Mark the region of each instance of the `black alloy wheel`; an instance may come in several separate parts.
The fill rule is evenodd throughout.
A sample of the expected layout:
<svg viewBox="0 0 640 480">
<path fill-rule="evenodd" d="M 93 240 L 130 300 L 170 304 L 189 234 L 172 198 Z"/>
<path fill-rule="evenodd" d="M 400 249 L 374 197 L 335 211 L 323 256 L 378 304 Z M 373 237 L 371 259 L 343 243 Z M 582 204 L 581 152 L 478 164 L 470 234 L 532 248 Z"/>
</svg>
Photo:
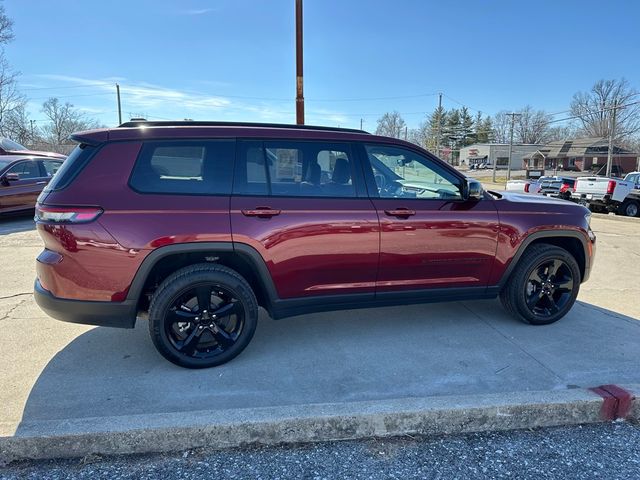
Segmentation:
<svg viewBox="0 0 640 480">
<path fill-rule="evenodd" d="M 176 350 L 184 355 L 201 359 L 213 358 L 228 350 L 235 344 L 242 332 L 244 325 L 244 308 L 232 292 L 220 285 L 207 283 L 192 287 L 189 287 L 175 297 L 166 311 L 164 325 L 165 333 L 169 341 Z"/>
<path fill-rule="evenodd" d="M 526 304 L 530 311 L 537 317 L 541 319 L 545 319 L 550 318 L 563 309 L 570 300 L 574 285 L 574 281 L 572 272 L 568 265 L 560 259 L 544 260 L 532 270 L 528 278 L 525 295 L 526 299 Z"/>
<path fill-rule="evenodd" d="M 500 292 L 500 300 L 507 311 L 515 317 L 524 322 L 535 325 L 546 325 L 554 322 L 565 316 L 573 306 L 578 295 L 581 281 L 581 273 L 579 265 L 574 257 L 569 251 L 553 245 L 541 243 L 529 246 L 519 260 Z"/>
<path fill-rule="evenodd" d="M 248 345 L 255 331 L 258 315 L 258 305 L 253 291 L 245 279 L 233 270 L 225 266 L 214 264 L 197 264 L 180 269 L 164 280 L 154 293 L 149 309 L 149 327 L 152 340 L 157 349 L 165 358 L 178 365 L 189 368 L 205 368 L 223 364 L 237 356 Z"/>
</svg>

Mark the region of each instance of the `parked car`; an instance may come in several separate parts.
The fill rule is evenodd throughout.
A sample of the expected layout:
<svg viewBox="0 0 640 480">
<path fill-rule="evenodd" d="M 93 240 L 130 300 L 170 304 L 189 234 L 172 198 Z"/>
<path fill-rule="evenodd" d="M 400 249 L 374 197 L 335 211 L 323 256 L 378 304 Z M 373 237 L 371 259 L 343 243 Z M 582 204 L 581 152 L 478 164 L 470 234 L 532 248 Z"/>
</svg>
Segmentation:
<svg viewBox="0 0 640 480">
<path fill-rule="evenodd" d="M 622 215 L 633 216 L 637 216 L 640 204 L 638 197 L 638 193 L 634 191 L 636 186 L 632 176 L 630 181 L 607 177 L 579 177 L 576 181 L 572 197 L 575 201 L 579 202 L 588 207 L 595 212 L 614 212 Z"/>
<path fill-rule="evenodd" d="M 39 197 L 36 213 L 37 229 L 45 245 L 37 260 L 36 301 L 51 317 L 70 322 L 133 328 L 138 314 L 146 312 L 151 339 L 162 356 L 181 366 L 195 368 L 215 366 L 231 360 L 247 346 L 255 329 L 260 305 L 275 319 L 313 312 L 440 301 L 500 298 L 507 311 L 523 322 L 543 326 L 564 317 L 574 303 L 581 283 L 588 279 L 595 253 L 595 237 L 589 226 L 591 212 L 579 205 L 559 200 L 502 192 L 485 192 L 479 183 L 412 143 L 353 130 L 322 127 L 204 122 L 129 122 L 118 128 L 76 133 L 73 137 L 80 144 Z"/>
<path fill-rule="evenodd" d="M 561 198 L 567 200 L 571 199 L 575 184 L 576 178 L 572 177 L 554 176 L 552 177 L 542 177 L 539 182 L 540 187 L 539 189 L 539 193 L 546 196 Z"/>
<path fill-rule="evenodd" d="M 2 155 L 0 159 L 0 214 L 34 209 L 37 197 L 63 163 L 61 159 L 14 155 Z"/>
<path fill-rule="evenodd" d="M 0 138 L 0 155 L 18 155 L 56 158 L 57 159 L 64 160 L 67 156 L 54 152 L 36 151 L 28 149 L 24 146 L 7 138 Z"/>
</svg>

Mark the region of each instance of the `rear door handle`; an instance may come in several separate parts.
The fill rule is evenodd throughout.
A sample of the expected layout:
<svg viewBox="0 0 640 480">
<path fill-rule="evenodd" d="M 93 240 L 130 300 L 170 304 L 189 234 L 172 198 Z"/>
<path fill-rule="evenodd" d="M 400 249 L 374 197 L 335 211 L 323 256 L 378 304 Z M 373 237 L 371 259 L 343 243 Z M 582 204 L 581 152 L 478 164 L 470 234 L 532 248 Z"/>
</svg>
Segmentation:
<svg viewBox="0 0 640 480">
<path fill-rule="evenodd" d="M 44 185 L 48 183 L 45 181 L 39 181 L 41 182 L 37 182 L 36 185 Z"/>
<path fill-rule="evenodd" d="M 242 214 L 248 217 L 268 218 L 279 215 L 282 211 L 278 209 L 273 209 L 269 207 L 256 207 L 255 209 L 249 210 L 242 210 Z"/>
<path fill-rule="evenodd" d="M 392 216 L 400 218 L 407 218 L 416 214 L 416 211 L 405 208 L 396 208 L 398 209 L 389 210 L 385 210 L 385 214 L 389 216 Z"/>
</svg>

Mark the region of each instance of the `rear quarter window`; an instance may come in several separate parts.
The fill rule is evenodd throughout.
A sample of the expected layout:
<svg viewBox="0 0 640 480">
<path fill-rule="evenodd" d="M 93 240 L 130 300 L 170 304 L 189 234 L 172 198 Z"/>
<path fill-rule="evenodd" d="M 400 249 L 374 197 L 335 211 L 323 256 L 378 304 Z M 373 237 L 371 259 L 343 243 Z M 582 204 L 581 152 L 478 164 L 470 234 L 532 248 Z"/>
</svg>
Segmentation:
<svg viewBox="0 0 640 480">
<path fill-rule="evenodd" d="M 90 159 L 96 151 L 96 147 L 82 144 L 76 147 L 55 171 L 55 174 L 44 190 L 44 192 L 49 192 L 63 189 L 69 185 L 82 169 L 86 166 Z"/>
<path fill-rule="evenodd" d="M 130 178 L 130 187 L 139 193 L 162 194 L 211 195 L 226 195 L 231 193 L 231 181 L 235 151 L 235 140 L 217 140 L 195 141 L 166 142 L 146 142 L 143 146 L 138 157 Z"/>
</svg>

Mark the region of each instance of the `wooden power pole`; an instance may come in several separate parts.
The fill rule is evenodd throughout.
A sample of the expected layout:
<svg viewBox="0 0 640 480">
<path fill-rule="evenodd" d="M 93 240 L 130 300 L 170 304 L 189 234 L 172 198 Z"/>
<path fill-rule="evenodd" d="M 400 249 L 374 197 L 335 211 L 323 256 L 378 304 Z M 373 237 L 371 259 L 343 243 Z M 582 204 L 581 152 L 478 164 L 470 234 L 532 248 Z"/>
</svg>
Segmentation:
<svg viewBox="0 0 640 480">
<path fill-rule="evenodd" d="M 296 123 L 299 125 L 304 125 L 304 106 L 303 83 L 303 0 L 295 0 L 296 32 Z"/>
</svg>

